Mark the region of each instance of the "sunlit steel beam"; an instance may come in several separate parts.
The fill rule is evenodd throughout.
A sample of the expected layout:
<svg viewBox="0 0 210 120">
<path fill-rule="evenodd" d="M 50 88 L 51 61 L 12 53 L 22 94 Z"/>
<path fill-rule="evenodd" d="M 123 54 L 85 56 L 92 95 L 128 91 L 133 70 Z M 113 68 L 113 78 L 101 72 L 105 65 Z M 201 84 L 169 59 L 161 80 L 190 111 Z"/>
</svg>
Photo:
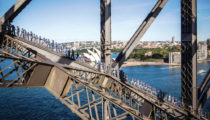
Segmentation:
<svg viewBox="0 0 210 120">
<path fill-rule="evenodd" d="M 6 13 L 2 16 L 0 20 L 1 24 L 5 24 L 7 21 L 12 22 L 15 17 L 31 2 L 31 0 L 18 0 Z"/>
<path fill-rule="evenodd" d="M 105 65 L 110 65 L 111 63 L 111 0 L 102 0 L 100 1 L 101 17 L 101 39 L 100 37 L 101 41 L 101 61 L 105 63 L 107 64 Z"/>
<path fill-rule="evenodd" d="M 2 25 L 3 25 L 7 22 L 12 22 L 15 17 L 29 4 L 32 0 L 19 0 L 4 14 L 0 19 L 0 32 L 2 32 Z"/>
<path fill-rule="evenodd" d="M 126 60 L 129 56 L 130 54 L 133 50 L 138 44 L 138 42 L 143 36 L 155 19 L 159 14 L 164 7 L 168 0 L 158 0 L 158 1 L 152 10 L 148 15 L 141 25 L 139 27 L 132 37 L 131 38 L 127 43 L 126 45 L 117 57 L 115 61 L 112 66 L 115 67 L 119 67 L 119 69 Z"/>
</svg>

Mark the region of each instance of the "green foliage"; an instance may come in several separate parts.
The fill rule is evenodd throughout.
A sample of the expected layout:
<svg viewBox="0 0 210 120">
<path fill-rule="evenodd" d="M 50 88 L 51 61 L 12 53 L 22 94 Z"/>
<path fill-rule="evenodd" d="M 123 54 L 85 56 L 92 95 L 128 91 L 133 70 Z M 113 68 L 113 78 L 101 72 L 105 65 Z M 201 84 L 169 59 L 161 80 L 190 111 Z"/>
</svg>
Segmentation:
<svg viewBox="0 0 210 120">
<path fill-rule="evenodd" d="M 85 53 L 87 53 L 87 49 L 83 49 L 81 50 L 76 50 L 76 52 L 80 54 Z"/>
<path fill-rule="evenodd" d="M 169 58 L 168 57 L 169 52 L 178 52 L 180 51 L 180 47 L 179 46 L 167 47 L 169 46 L 162 48 L 137 48 L 133 50 L 133 51 L 130 55 L 128 59 L 134 59 L 144 61 L 155 61 L 165 59 Z M 87 50 L 85 49 L 81 49 L 83 50 L 77 50 L 76 52 L 80 53 L 78 54 L 87 53 Z M 119 52 L 121 52 L 122 49 L 112 49 L 113 54 L 114 53 Z M 144 56 L 146 55 L 144 54 L 148 52 L 152 52 L 152 56 Z M 209 59 L 209 56 L 208 57 Z"/>
<path fill-rule="evenodd" d="M 114 53 L 119 52 L 123 49 L 112 49 L 113 54 Z"/>
<path fill-rule="evenodd" d="M 145 61 L 145 60 L 147 61 L 151 61 L 149 60 L 153 61 L 163 59 L 169 58 L 168 57 L 169 52 L 178 52 L 180 51 L 180 47 L 179 46 L 167 47 L 169 46 L 162 48 L 144 48 L 134 49 L 132 53 L 130 55 L 128 59 L 133 59 Z M 145 56 L 145 52 L 146 53 L 148 52 L 152 52 L 153 55 L 151 56 Z"/>
<path fill-rule="evenodd" d="M 156 53 L 152 55 L 152 58 L 156 58 L 159 59 L 163 58 L 163 55 L 159 53 Z"/>
</svg>

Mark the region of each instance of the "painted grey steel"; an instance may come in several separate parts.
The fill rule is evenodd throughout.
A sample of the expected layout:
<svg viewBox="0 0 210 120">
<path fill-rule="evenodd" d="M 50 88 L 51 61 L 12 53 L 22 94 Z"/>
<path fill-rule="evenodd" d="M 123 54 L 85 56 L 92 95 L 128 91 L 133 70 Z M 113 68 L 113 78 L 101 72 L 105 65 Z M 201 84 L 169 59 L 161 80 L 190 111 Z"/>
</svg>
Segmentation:
<svg viewBox="0 0 210 120">
<path fill-rule="evenodd" d="M 98 114 L 102 112 L 102 120 L 103 119 L 125 119 L 131 117 L 134 119 L 156 119 L 157 117 L 160 119 L 165 119 L 169 118 L 168 116 L 173 119 L 206 119 L 197 114 L 198 105 L 200 109 L 210 95 L 210 86 L 204 91 L 199 103 L 197 105 L 197 84 L 196 73 L 197 63 L 196 59 L 197 37 L 197 31 L 196 24 L 197 26 L 196 0 L 182 0 L 181 7 L 182 17 L 182 45 L 181 43 L 182 51 L 182 97 L 185 106 L 192 107 L 192 111 L 174 105 L 166 101 L 161 101 L 155 96 L 139 89 L 125 82 L 122 82 L 117 78 L 111 75 L 103 73 L 90 69 L 82 69 L 78 64 L 79 68 L 73 68 L 73 63 L 69 66 L 64 62 L 60 56 L 48 50 L 44 49 L 40 46 L 24 41 L 17 37 L 6 35 L 6 33 L 0 37 L 0 49 L 1 47 L 0 56 L 0 63 L 8 59 L 12 60 L 12 62 L 2 69 L 0 65 L 0 87 L 44 87 L 50 91 L 57 98 L 79 116 L 83 119 L 97 119 L 101 118 Z M 125 47 L 128 53 L 125 51 L 124 58 L 129 56 L 125 56 L 134 49 L 134 46 L 138 39 L 140 39 L 160 12 L 168 0 L 159 0 L 151 12 L 129 42 L 129 46 Z M 111 54 L 107 54 L 111 48 L 111 8 L 106 8 L 111 6 L 111 0 L 101 0 L 102 6 L 104 5 L 102 12 L 104 12 L 102 18 L 103 26 L 103 30 L 101 30 L 104 40 L 102 46 L 105 54 L 104 60 Z M 201 91 L 207 86 L 206 81 L 209 80 L 209 71 L 199 90 Z M 87 100 L 86 103 L 81 104 L 80 94 L 85 91 Z M 15 71 L 18 77 L 13 80 L 7 80 L 6 78 Z M 8 74 L 2 74 L 5 70 L 11 71 Z M 117 113 L 117 109 L 121 109 L 124 113 Z M 105 107 L 99 112 L 99 105 Z M 16 68 L 8 70 L 12 64 Z M 13 20 L 15 16 L 11 17 L 7 21 Z M 18 10 L 14 13 L 14 15 L 18 15 Z M 77 102 L 74 101 L 75 95 L 77 98 Z M 17 69 L 22 68 L 22 73 Z M 110 44 L 106 45 L 107 39 Z M 19 6 L 20 12 L 23 8 Z M 95 111 L 95 116 L 93 115 L 92 111 Z M 92 97 L 89 96 L 91 92 Z M 95 96 L 96 93 L 98 97 Z M 111 113 L 112 110 L 114 114 Z"/>
<path fill-rule="evenodd" d="M 121 66 L 124 62 L 129 56 L 130 54 L 137 45 L 139 40 L 141 39 L 150 26 L 161 11 L 167 2 L 169 0 L 158 0 L 158 1 L 152 10 L 148 15 L 146 18 L 134 34 L 131 38 L 127 43 L 126 45 L 117 57 L 115 63 L 114 62 L 112 66 L 115 67 L 120 68 Z"/>
<path fill-rule="evenodd" d="M 101 14 L 100 12 L 101 18 L 101 39 L 100 37 L 101 41 L 101 61 L 107 65 L 110 65 L 111 63 L 111 0 L 100 0 L 100 6 Z M 108 120 L 108 110 L 107 106 L 108 104 L 106 99 L 103 99 L 102 102 L 102 108 L 103 116 L 103 120 Z"/>
<path fill-rule="evenodd" d="M 204 90 L 210 83 L 209 80 L 210 82 L 210 69 L 209 69 L 202 82 L 199 88 L 198 89 L 198 100 L 200 98 Z"/>
<path fill-rule="evenodd" d="M 210 81 L 209 83 L 210 79 L 210 69 L 209 69 L 200 86 L 198 89 L 198 110 L 199 110 L 203 107 L 210 96 Z"/>
<path fill-rule="evenodd" d="M 202 95 L 199 100 L 198 105 L 198 110 L 202 110 L 200 109 L 205 105 L 207 100 L 209 99 L 210 95 L 210 85 L 208 85 L 204 91 L 203 90 Z"/>
<path fill-rule="evenodd" d="M 19 0 L 4 14 L 0 19 L 0 34 L 2 31 L 3 26 L 1 26 L 8 22 L 12 22 L 15 17 L 29 4 L 32 0 Z"/>
<path fill-rule="evenodd" d="M 13 59 L 13 63 L 5 65 L 7 66 L 1 69 L 4 71 L 8 69 L 9 73 L 1 75 L 3 79 L 0 79 L 0 87 L 27 87 L 39 85 L 43 86 L 43 83 L 45 83 L 44 87 L 48 90 L 82 119 L 98 119 L 97 115 L 95 116 L 91 113 L 94 111 L 102 116 L 107 116 L 106 119 L 129 119 L 129 115 L 134 119 L 159 119 L 171 117 L 174 119 L 197 119 L 201 116 L 196 115 L 196 116 L 187 110 L 183 109 L 170 103 L 166 101 L 162 102 L 155 96 L 151 94 L 141 90 L 129 84 L 122 82 L 117 78 L 111 75 L 94 71 L 86 70 L 79 68 L 73 68 L 67 65 L 62 65 L 52 61 L 48 59 L 41 53 L 26 46 L 20 42 L 13 35 L 12 37 L 5 35 L 0 45 L 2 54 L 0 53 L 1 62 L 8 59 Z M 6 80 L 7 76 L 16 71 L 18 78 L 11 80 Z M 81 102 L 82 99 L 80 97 L 84 98 L 86 96 L 80 92 L 86 93 L 87 102 Z M 103 101 L 101 100 L 106 100 L 106 105 L 105 109 L 101 109 Z M 9 69 L 11 65 L 18 63 L 20 64 L 13 69 Z M 148 106 L 145 112 L 141 109 L 144 104 Z M 19 73 L 17 67 L 23 68 L 23 73 Z M 46 74 L 37 72 L 45 69 Z M 151 110 L 151 106 L 146 103 L 152 104 L 152 113 Z M 118 111 L 117 109 L 123 110 L 123 113 Z M 114 114 L 111 113 L 113 108 Z M 102 111 L 107 110 L 107 113 Z M 98 97 L 94 96 L 96 93 Z M 37 82 L 36 79 L 40 79 Z M 91 100 L 91 95 L 89 93 L 93 96 Z M 74 99 L 77 98 L 77 101 Z"/>
<path fill-rule="evenodd" d="M 1 24 L 5 24 L 7 21 L 12 22 L 15 17 L 29 4 L 32 0 L 19 0 L 6 12 L 0 19 Z"/>
<path fill-rule="evenodd" d="M 111 0 L 100 0 L 101 18 L 101 39 L 100 37 L 101 41 L 101 61 L 105 63 L 106 65 L 110 65 L 111 63 Z"/>
<path fill-rule="evenodd" d="M 183 105 L 186 107 L 184 108 L 190 109 L 195 113 L 197 113 L 197 66 L 197 19 L 197 0 L 181 0 L 181 81 L 182 85 L 181 86 L 182 90 L 181 90 Z M 191 108 L 192 106 L 192 110 Z"/>
<path fill-rule="evenodd" d="M 17 38 L 19 42 L 28 47 L 38 52 L 38 53 L 42 53 L 47 58 L 54 62 L 62 64 L 66 64 L 67 65 L 76 67 L 86 70 L 94 71 L 97 69 L 95 69 L 89 65 L 87 64 L 81 63 L 77 61 L 74 61 L 65 57 L 64 57 L 57 53 L 53 51 L 51 51 L 47 49 L 40 45 L 36 44 L 35 44 L 32 42 L 31 42 L 19 37 L 16 37 L 16 40 Z"/>
</svg>

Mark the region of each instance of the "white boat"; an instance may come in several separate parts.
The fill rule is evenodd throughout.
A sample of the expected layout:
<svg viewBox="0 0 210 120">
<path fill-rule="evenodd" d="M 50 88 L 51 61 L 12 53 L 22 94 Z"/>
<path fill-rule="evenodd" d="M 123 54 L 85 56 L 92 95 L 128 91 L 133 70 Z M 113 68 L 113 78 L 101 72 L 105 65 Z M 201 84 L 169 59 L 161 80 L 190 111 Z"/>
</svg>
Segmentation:
<svg viewBox="0 0 210 120">
<path fill-rule="evenodd" d="M 206 71 L 204 70 L 200 70 L 199 69 L 198 74 L 206 73 Z"/>
</svg>

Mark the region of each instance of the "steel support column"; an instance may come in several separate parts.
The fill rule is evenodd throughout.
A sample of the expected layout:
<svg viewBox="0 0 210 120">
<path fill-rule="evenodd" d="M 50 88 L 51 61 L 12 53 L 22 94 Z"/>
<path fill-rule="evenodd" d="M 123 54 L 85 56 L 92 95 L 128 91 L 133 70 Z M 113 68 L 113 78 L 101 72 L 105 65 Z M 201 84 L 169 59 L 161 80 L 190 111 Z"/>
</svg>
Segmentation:
<svg viewBox="0 0 210 120">
<path fill-rule="evenodd" d="M 100 1 L 101 17 L 101 61 L 105 63 L 107 64 L 105 65 L 110 65 L 111 63 L 111 0 L 102 0 Z"/>
<path fill-rule="evenodd" d="M 105 120 L 109 120 L 108 107 L 108 101 L 104 99 L 103 98 L 102 109 L 103 112 L 102 117 L 103 115 L 102 119 Z"/>
<path fill-rule="evenodd" d="M 197 109 L 197 52 L 196 54 L 197 50 L 197 0 L 181 0 L 181 80 L 182 86 L 181 84 L 182 91 L 181 89 L 182 99 L 184 107 L 189 109 L 191 106 L 193 112 L 196 113 Z"/>
</svg>

